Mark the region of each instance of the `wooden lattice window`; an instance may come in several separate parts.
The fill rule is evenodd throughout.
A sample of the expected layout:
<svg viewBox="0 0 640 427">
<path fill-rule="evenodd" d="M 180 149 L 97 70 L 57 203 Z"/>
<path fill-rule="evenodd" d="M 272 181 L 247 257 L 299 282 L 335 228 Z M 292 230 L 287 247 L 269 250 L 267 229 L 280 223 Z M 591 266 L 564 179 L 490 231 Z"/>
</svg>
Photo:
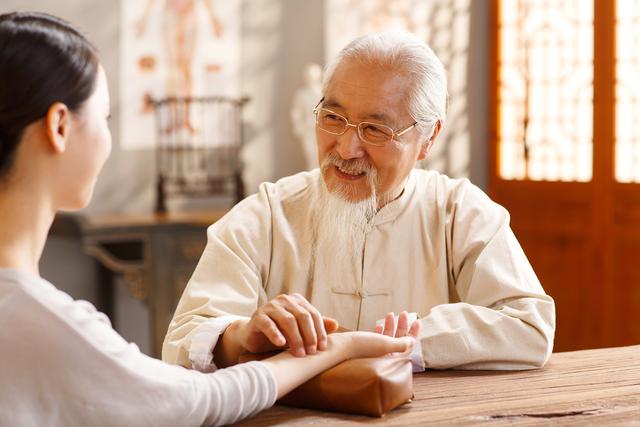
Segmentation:
<svg viewBox="0 0 640 427">
<path fill-rule="evenodd" d="M 640 254 L 640 76 L 640 0 L 492 0 L 492 37 L 490 95 L 490 194 L 510 211 L 513 228 L 544 287 L 556 299 L 557 315 L 556 351 L 631 344 L 640 341 L 640 270 L 636 267 Z"/>
<path fill-rule="evenodd" d="M 500 29 L 500 54 L 499 65 L 501 122 L 500 127 L 500 176 L 506 179 L 589 181 L 592 176 L 592 156 L 593 44 L 593 9 L 585 6 L 584 0 L 562 1 L 548 1 L 510 0 L 501 2 Z"/>
<path fill-rule="evenodd" d="M 615 174 L 616 179 L 621 182 L 640 182 L 640 22 L 640 3 L 636 0 L 617 0 L 616 21 L 616 129 Z"/>
</svg>

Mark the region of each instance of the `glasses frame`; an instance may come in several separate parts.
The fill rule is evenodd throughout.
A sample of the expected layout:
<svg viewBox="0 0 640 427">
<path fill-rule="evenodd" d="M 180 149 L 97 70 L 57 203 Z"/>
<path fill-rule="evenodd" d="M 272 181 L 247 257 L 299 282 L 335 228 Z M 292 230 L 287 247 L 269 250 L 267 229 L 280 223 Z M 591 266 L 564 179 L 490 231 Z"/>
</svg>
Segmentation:
<svg viewBox="0 0 640 427">
<path fill-rule="evenodd" d="M 344 135 L 350 127 L 354 127 L 358 136 L 362 142 L 373 146 L 382 147 L 386 145 L 390 142 L 406 133 L 417 125 L 417 121 L 407 127 L 399 131 L 397 131 L 385 124 L 367 121 L 363 121 L 356 124 L 350 123 L 348 119 L 342 115 L 335 112 L 335 111 L 325 108 L 319 108 L 324 99 L 323 97 L 312 111 L 316 118 L 315 122 L 319 129 L 327 133 L 334 135 Z M 368 124 L 387 128 L 391 133 L 391 138 L 387 141 L 383 143 L 376 143 L 368 141 L 364 138 L 361 126 L 364 124 Z M 329 112 L 343 119 L 346 124 L 345 129 L 341 132 L 332 132 L 321 127 L 318 122 L 319 112 L 323 110 Z"/>
</svg>

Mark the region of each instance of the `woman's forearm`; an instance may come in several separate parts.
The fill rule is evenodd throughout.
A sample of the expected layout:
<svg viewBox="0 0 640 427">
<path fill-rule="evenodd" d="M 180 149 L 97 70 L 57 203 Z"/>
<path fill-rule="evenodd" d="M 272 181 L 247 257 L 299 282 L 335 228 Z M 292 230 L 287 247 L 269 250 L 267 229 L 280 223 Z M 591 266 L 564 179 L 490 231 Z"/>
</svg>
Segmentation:
<svg viewBox="0 0 640 427">
<path fill-rule="evenodd" d="M 349 344 L 345 337 L 336 337 L 343 334 L 336 334 L 336 336 L 330 336 L 328 342 L 328 348 L 324 351 L 302 357 L 295 357 L 289 351 L 285 351 L 277 355 L 262 361 L 270 370 L 275 377 L 278 389 L 278 399 L 291 391 L 299 385 L 303 383 L 324 371 L 350 358 L 349 348 Z"/>
<path fill-rule="evenodd" d="M 415 344 L 415 339 L 409 336 L 396 338 L 369 332 L 347 332 L 341 333 L 329 334 L 328 338 L 327 349 L 304 357 L 295 357 L 287 351 L 262 361 L 271 371 L 276 380 L 279 398 L 313 377 L 345 360 L 355 358 L 376 357 L 398 352 L 410 352 Z"/>
</svg>

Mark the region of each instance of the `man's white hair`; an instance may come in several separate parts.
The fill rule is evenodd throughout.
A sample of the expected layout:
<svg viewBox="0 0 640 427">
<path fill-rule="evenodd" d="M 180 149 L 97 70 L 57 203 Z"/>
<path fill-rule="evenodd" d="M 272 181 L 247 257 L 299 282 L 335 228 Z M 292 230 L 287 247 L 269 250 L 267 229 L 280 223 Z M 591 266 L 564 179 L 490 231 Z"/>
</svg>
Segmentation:
<svg viewBox="0 0 640 427">
<path fill-rule="evenodd" d="M 394 30 L 378 33 L 372 33 L 361 36 L 355 39 L 342 49 L 339 53 L 325 68 L 322 91 L 324 96 L 334 74 L 336 70 L 343 61 L 354 59 L 368 65 L 388 67 L 399 73 L 403 73 L 409 76 L 412 82 L 409 91 L 408 105 L 409 113 L 417 123 L 417 128 L 424 136 L 431 137 L 437 120 L 444 124 L 446 115 L 447 95 L 447 81 L 445 71 L 441 62 L 427 44 L 415 35 L 404 31 Z"/>
</svg>

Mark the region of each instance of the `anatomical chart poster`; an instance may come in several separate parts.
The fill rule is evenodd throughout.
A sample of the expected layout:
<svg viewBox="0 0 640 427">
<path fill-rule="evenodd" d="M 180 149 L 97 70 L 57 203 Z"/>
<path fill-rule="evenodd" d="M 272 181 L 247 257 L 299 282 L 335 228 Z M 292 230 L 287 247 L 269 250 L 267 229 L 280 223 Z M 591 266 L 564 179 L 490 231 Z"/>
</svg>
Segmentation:
<svg viewBox="0 0 640 427">
<path fill-rule="evenodd" d="M 240 0 L 121 0 L 120 81 L 120 143 L 123 149 L 153 148 L 156 140 L 153 101 L 172 97 L 187 98 L 211 96 L 223 96 L 238 97 L 240 93 L 239 73 L 240 51 Z M 193 126 L 186 120 L 185 126 Z"/>
</svg>

